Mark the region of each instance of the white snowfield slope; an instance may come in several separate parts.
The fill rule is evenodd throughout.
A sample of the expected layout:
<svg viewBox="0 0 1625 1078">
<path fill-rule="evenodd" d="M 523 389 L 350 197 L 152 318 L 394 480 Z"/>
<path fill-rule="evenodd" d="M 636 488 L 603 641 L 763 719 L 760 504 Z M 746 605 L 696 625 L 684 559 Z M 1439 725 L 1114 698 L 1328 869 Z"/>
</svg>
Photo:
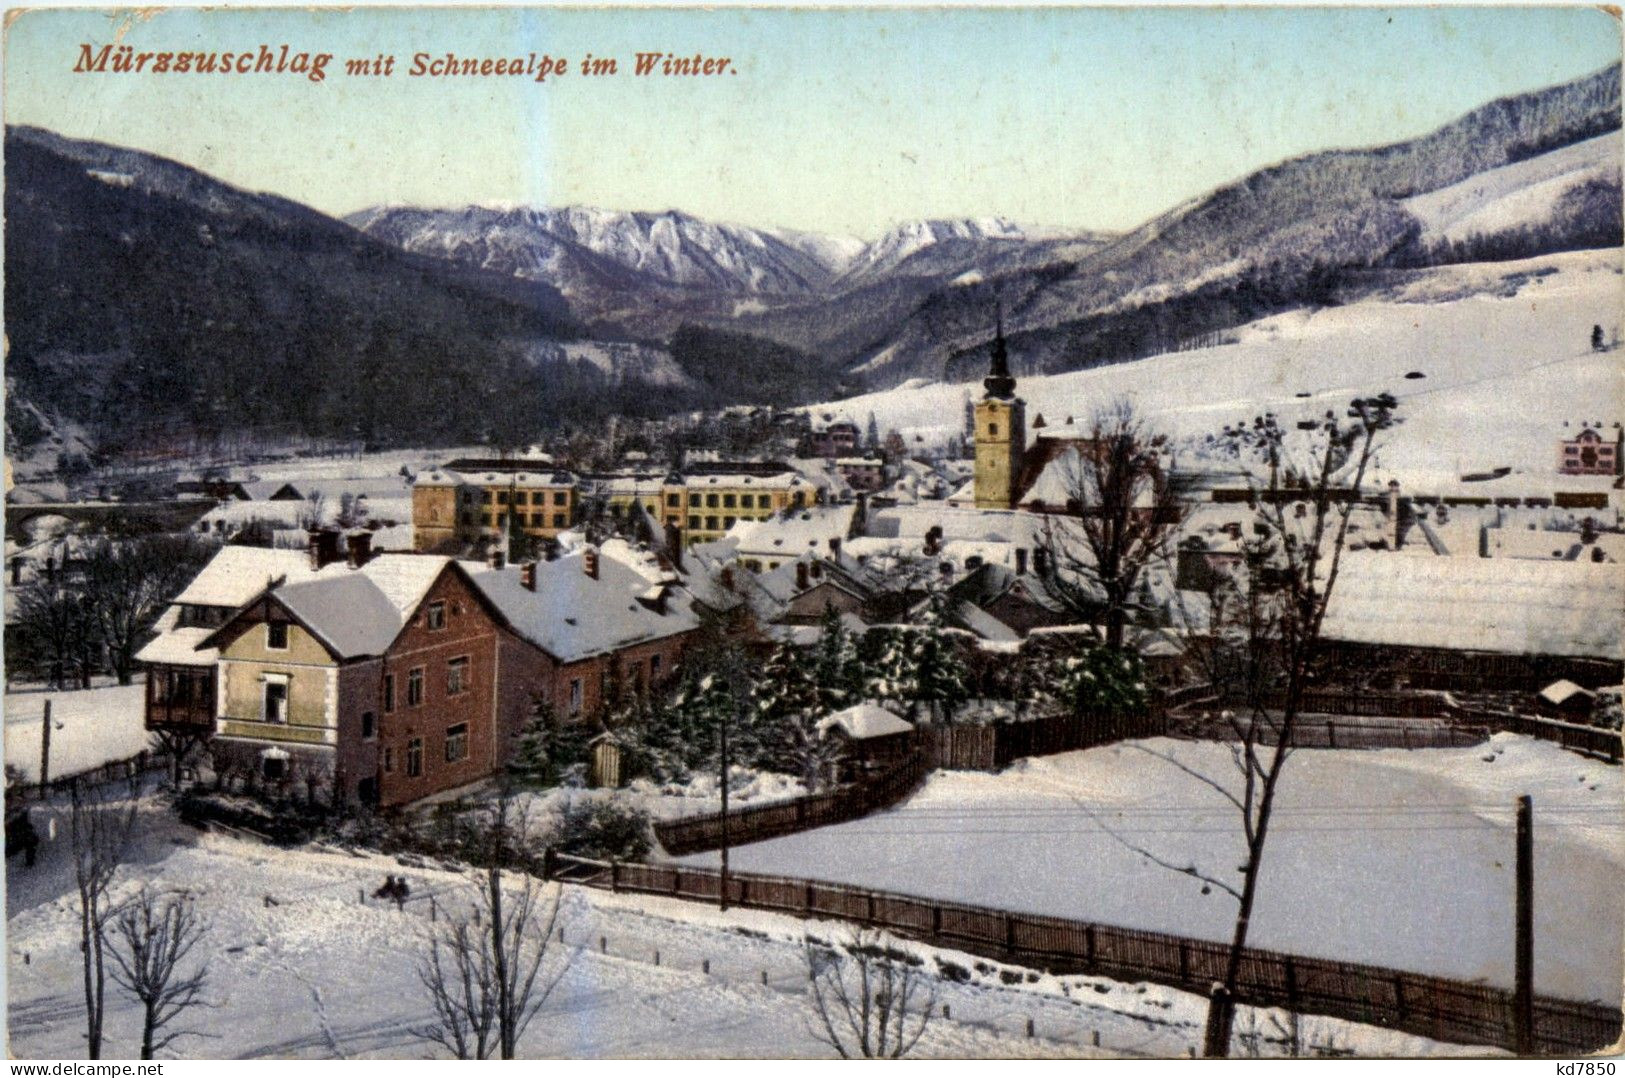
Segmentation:
<svg viewBox="0 0 1625 1078">
<path fill-rule="evenodd" d="M 177 1024 L 202 1035 L 180 1039 L 167 1054 L 211 1058 L 443 1058 L 447 1054 L 414 1034 L 431 1016 L 414 969 L 434 898 L 438 917 L 466 909 L 473 893 L 466 876 L 333 850 L 281 851 L 183 827 L 154 807 L 112 890 L 118 902 L 144 883 L 193 893 L 209 923 L 207 1008 L 190 1011 Z M 557 989 L 519 1042 L 522 1057 L 834 1057 L 812 1032 L 802 938 L 809 932 L 825 940 L 840 938 L 845 926 L 753 911 L 727 911 L 678 900 L 567 889 L 562 905 L 565 944 L 555 944 L 548 977 L 570 956 Z M 914 1054 L 934 1058 L 1182 1055 L 1200 1042 L 1205 1001 L 1155 985 L 1130 985 L 1083 977 L 1049 977 L 1004 969 L 955 952 L 914 948 L 933 973 L 939 957 L 970 973 L 971 981 L 940 988 L 953 1019 L 934 1021 Z M 84 1056 L 76 902 L 60 805 L 56 841 L 45 841 L 35 870 L 7 863 L 8 1046 L 14 1059 L 76 1059 Z M 1484 1054 L 1471 1049 L 1327 1019 L 1309 1018 L 1304 1039 L 1367 1055 Z M 109 1058 L 132 1058 L 139 1046 L 139 1009 L 110 983 L 104 1053 Z M 401 912 L 385 901 L 361 902 L 388 874 L 406 876 L 413 895 Z M 48 834 L 46 811 L 36 809 L 36 827 Z M 1240 1029 L 1255 1027 L 1249 1011 L 1242 1011 Z"/>
<path fill-rule="evenodd" d="M 1614 420 L 1625 408 L 1620 353 L 1593 353 L 1589 344 L 1592 325 L 1601 324 L 1610 337 L 1620 325 L 1625 289 L 1619 250 L 1568 253 L 1517 262 L 1446 267 L 1426 273 L 1388 299 L 1372 299 L 1332 308 L 1288 312 L 1241 327 L 1237 344 L 1163 355 L 1092 370 L 1018 379 L 1018 394 L 1026 401 L 1029 425 L 1040 413 L 1052 428 L 1070 416 L 1084 424 L 1096 408 L 1126 396 L 1159 427 L 1175 437 L 1200 438 L 1268 410 L 1291 422 L 1343 409 L 1354 396 L 1389 390 L 1400 399 L 1401 426 L 1387 435 L 1379 462 L 1407 485 L 1447 482 L 1460 474 L 1507 465 L 1550 471 L 1563 421 Z M 965 396 L 981 397 L 980 383 L 914 385 L 809 408 L 863 424 L 872 411 L 882 431 L 896 427 L 912 445 L 914 434 L 940 446 L 961 433 Z"/>
<path fill-rule="evenodd" d="M 1463 240 L 1476 233 L 1490 235 L 1526 225 L 1538 226 L 1550 220 L 1559 198 L 1582 183 L 1599 180 L 1621 183 L 1621 134 L 1617 131 L 1535 157 L 1474 175 L 1460 182 L 1407 200 L 1401 204 L 1424 223 L 1423 240 Z"/>
<path fill-rule="evenodd" d="M 56 778 L 85 772 L 108 762 L 128 759 L 148 749 L 150 736 L 144 725 L 145 680 L 140 677 L 130 686 L 112 685 L 85 690 L 57 693 L 34 692 L 5 694 L 4 701 L 4 759 L 7 766 L 16 768 L 26 782 L 39 782 L 44 705 L 48 699 L 52 705 L 52 727 L 49 763 L 50 777 Z"/>
<path fill-rule="evenodd" d="M 1502 734 L 1484 746 L 1452 750 L 1300 751 L 1286 765 L 1267 849 L 1250 940 L 1257 946 L 1314 956 L 1355 961 L 1510 987 L 1513 970 L 1515 798 L 1529 792 L 1536 810 L 1536 990 L 1544 995 L 1619 1003 L 1625 926 L 1625 789 L 1619 769 L 1531 739 Z M 1227 894 L 1153 863 L 1131 845 L 1178 866 L 1192 865 L 1221 880 L 1236 881 L 1243 848 L 1237 812 L 1221 796 L 1156 753 L 1224 782 L 1236 775 L 1226 745 L 1155 739 L 1024 761 L 998 775 L 940 772 L 899 808 L 842 825 L 736 848 L 730 860 L 736 870 L 819 877 L 909 893 L 1222 941 L 1232 932 L 1236 905 Z M 715 853 L 680 860 L 712 864 Z"/>
</svg>

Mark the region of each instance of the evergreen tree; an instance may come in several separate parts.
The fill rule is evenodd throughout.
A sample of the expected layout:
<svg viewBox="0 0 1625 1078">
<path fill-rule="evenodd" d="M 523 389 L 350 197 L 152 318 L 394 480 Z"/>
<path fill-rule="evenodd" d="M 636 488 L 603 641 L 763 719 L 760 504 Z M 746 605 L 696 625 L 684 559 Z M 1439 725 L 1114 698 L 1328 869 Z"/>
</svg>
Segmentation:
<svg viewBox="0 0 1625 1078">
<path fill-rule="evenodd" d="M 812 684 L 817 695 L 817 708 L 823 715 L 857 703 L 864 677 L 855 642 L 832 604 L 826 604 L 820 623 L 821 633 L 813 659 Z"/>
<path fill-rule="evenodd" d="M 875 412 L 869 412 L 864 449 L 868 454 L 878 453 L 881 441 Z"/>
<path fill-rule="evenodd" d="M 521 784 L 534 787 L 549 787 L 568 783 L 571 773 L 585 764 L 588 753 L 589 728 L 580 723 L 561 722 L 550 702 L 538 698 L 525 728 L 517 739 L 513 756 L 508 765 L 508 773 Z"/>
<path fill-rule="evenodd" d="M 913 653 L 913 677 L 916 699 L 928 705 L 933 722 L 951 722 L 955 712 L 969 697 L 969 674 L 954 642 L 943 631 L 947 624 L 948 594 L 940 589 L 933 589 L 929 597 L 921 628 L 916 632 Z"/>
<path fill-rule="evenodd" d="M 1149 698 L 1141 660 L 1136 653 L 1082 640 L 1078 649 L 1056 655 L 1045 664 L 1047 695 L 1071 713 L 1136 711 L 1146 706 Z"/>
</svg>

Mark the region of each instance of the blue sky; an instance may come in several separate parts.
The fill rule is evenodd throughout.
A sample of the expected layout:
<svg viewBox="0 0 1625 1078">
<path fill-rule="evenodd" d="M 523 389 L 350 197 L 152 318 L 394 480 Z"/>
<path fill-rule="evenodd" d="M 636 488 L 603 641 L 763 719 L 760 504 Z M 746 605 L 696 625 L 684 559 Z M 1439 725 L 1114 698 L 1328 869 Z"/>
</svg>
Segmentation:
<svg viewBox="0 0 1625 1078">
<path fill-rule="evenodd" d="M 7 32 L 5 119 L 162 153 L 246 188 L 276 192 L 336 214 L 383 202 L 439 206 L 499 202 L 686 211 L 724 220 L 874 236 L 897 221 L 929 216 L 1001 215 L 1032 224 L 1120 230 L 1267 163 L 1321 148 L 1378 144 L 1421 134 L 1490 99 L 1582 76 L 1620 57 L 1619 22 L 1591 8 L 1445 9 L 635 9 L 169 10 L 143 19 L 89 10 L 25 12 Z M 79 47 L 117 41 L 143 50 L 249 50 L 263 43 L 336 54 L 327 77 L 74 74 Z M 620 62 L 618 77 L 413 79 L 403 73 L 414 52 L 487 57 L 549 53 L 577 63 L 588 52 Z M 635 78 L 627 72 L 637 50 L 730 57 L 729 74 L 689 79 Z M 394 78 L 346 77 L 342 61 L 384 52 L 398 57 Z"/>
</svg>

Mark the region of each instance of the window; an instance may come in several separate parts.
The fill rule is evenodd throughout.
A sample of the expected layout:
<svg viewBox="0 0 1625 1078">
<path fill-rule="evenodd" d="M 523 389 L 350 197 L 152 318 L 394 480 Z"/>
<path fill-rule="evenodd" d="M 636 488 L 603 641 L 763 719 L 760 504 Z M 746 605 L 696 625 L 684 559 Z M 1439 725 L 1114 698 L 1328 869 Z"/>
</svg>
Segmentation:
<svg viewBox="0 0 1625 1078">
<path fill-rule="evenodd" d="M 569 710 L 572 715 L 580 713 L 583 701 L 582 697 L 583 693 L 581 678 L 571 679 L 569 694 Z"/>
<path fill-rule="evenodd" d="M 453 696 L 466 692 L 469 687 L 469 658 L 465 656 L 453 659 L 448 662 L 447 685 L 447 696 Z"/>
<path fill-rule="evenodd" d="M 262 770 L 262 777 L 269 781 L 279 781 L 285 778 L 287 773 L 287 760 L 281 756 L 266 755 L 261 758 Z"/>
<path fill-rule="evenodd" d="M 383 681 L 383 709 L 386 714 L 395 711 L 395 679 L 393 674 L 385 674 Z"/>
<path fill-rule="evenodd" d="M 263 687 L 263 705 L 262 718 L 264 722 L 281 724 L 286 723 L 288 718 L 288 701 L 289 685 L 286 676 L 268 675 Z"/>
<path fill-rule="evenodd" d="M 998 425 L 995 423 L 990 423 L 988 429 L 988 433 L 990 437 L 996 437 L 999 432 Z"/>
<path fill-rule="evenodd" d="M 450 764 L 466 759 L 468 755 L 468 726 L 465 722 L 448 728 L 446 733 L 445 750 L 445 761 Z"/>
<path fill-rule="evenodd" d="M 718 526 L 718 517 L 709 515 L 705 517 L 705 528 L 708 530 L 717 530 Z"/>
<path fill-rule="evenodd" d="M 726 508 L 734 508 L 736 503 L 736 499 L 735 495 L 729 494 L 725 494 L 722 498 L 722 505 Z"/>
<path fill-rule="evenodd" d="M 717 507 L 719 503 L 718 495 L 713 493 L 706 496 L 706 506 L 713 508 Z"/>
<path fill-rule="evenodd" d="M 667 506 L 670 508 L 679 508 L 681 503 L 680 499 L 680 495 L 674 493 L 667 496 Z"/>
<path fill-rule="evenodd" d="M 276 650 L 285 650 L 289 647 L 288 638 L 288 623 L 281 621 L 269 621 L 267 625 L 267 647 Z"/>
<path fill-rule="evenodd" d="M 553 522 L 555 527 L 563 527 L 567 526 L 567 518 L 566 514 L 560 513 L 555 513 L 553 517 Z"/>
<path fill-rule="evenodd" d="M 556 491 L 553 496 L 553 504 L 556 506 L 563 506 L 568 504 L 568 494 L 564 491 Z"/>
<path fill-rule="evenodd" d="M 486 490 L 482 492 L 481 500 L 482 504 L 490 505 L 492 501 L 492 491 Z"/>
<path fill-rule="evenodd" d="M 423 738 L 411 738 L 407 744 L 406 753 L 405 768 L 407 777 L 421 777 L 423 767 Z"/>
<path fill-rule="evenodd" d="M 410 669 L 408 676 L 407 693 L 407 706 L 412 707 L 420 706 L 423 702 L 424 690 L 424 671 L 422 667 Z"/>
<path fill-rule="evenodd" d="M 361 735 L 364 740 L 373 740 L 376 736 L 376 721 L 375 714 L 370 711 L 362 713 L 361 720 Z"/>
<path fill-rule="evenodd" d="M 688 504 L 692 507 L 699 507 L 701 504 L 701 498 L 699 494 L 690 492 Z"/>
<path fill-rule="evenodd" d="M 500 491 L 496 495 L 496 503 L 499 505 L 504 505 L 508 504 L 508 492 Z"/>
<path fill-rule="evenodd" d="M 446 623 L 446 605 L 444 601 L 435 601 L 428 605 L 426 613 L 426 627 L 432 631 L 444 630 Z"/>
<path fill-rule="evenodd" d="M 737 518 L 734 516 L 725 516 L 723 522 L 723 528 L 732 528 L 736 522 Z"/>
<path fill-rule="evenodd" d="M 697 530 L 700 526 L 700 518 L 697 516 L 690 516 L 687 518 L 688 524 L 688 528 Z"/>
<path fill-rule="evenodd" d="M 387 747 L 383 750 L 382 769 L 385 773 L 393 773 L 394 769 L 394 755 L 393 748 Z"/>
</svg>

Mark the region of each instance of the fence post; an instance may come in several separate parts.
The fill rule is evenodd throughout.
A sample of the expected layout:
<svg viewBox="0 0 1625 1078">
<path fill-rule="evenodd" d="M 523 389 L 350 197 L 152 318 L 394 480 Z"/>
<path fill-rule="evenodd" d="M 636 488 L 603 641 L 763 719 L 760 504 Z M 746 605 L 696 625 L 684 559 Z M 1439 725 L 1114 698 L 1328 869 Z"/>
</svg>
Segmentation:
<svg viewBox="0 0 1625 1078">
<path fill-rule="evenodd" d="M 1226 1058 L 1228 1054 L 1234 1003 L 1230 992 L 1223 984 L 1215 983 L 1212 987 L 1204 1040 L 1204 1058 Z"/>
<path fill-rule="evenodd" d="M 1288 956 L 1284 961 L 1284 973 L 1288 1010 L 1293 1013 L 1297 1013 L 1299 1000 L 1297 973 L 1295 963 L 1292 957 Z"/>
<path fill-rule="evenodd" d="M 1008 912 L 1004 912 L 1005 930 L 1005 949 L 1007 953 L 1013 955 L 1015 951 L 1015 921 L 1013 916 Z"/>
<path fill-rule="evenodd" d="M 1092 971 L 1097 967 L 1096 950 L 1096 930 L 1095 925 L 1091 923 L 1085 927 L 1086 955 L 1087 968 Z"/>
<path fill-rule="evenodd" d="M 1185 940 L 1181 940 L 1178 945 L 1179 961 L 1179 975 L 1182 982 L 1188 982 L 1189 978 L 1189 944 Z"/>
<path fill-rule="evenodd" d="M 814 907 L 814 885 L 810 880 L 805 883 L 803 898 L 804 902 L 804 910 L 809 917 Z"/>
<path fill-rule="evenodd" d="M 933 940 L 939 939 L 941 934 L 942 917 L 942 913 L 940 905 L 932 905 L 932 920 L 931 935 Z"/>
<path fill-rule="evenodd" d="M 612 892 L 619 892 L 619 862 L 612 859 L 610 863 L 610 879 Z"/>
<path fill-rule="evenodd" d="M 1335 724 L 1331 719 L 1326 722 L 1329 748 L 1336 750 L 1337 746 L 1335 728 Z"/>
</svg>

